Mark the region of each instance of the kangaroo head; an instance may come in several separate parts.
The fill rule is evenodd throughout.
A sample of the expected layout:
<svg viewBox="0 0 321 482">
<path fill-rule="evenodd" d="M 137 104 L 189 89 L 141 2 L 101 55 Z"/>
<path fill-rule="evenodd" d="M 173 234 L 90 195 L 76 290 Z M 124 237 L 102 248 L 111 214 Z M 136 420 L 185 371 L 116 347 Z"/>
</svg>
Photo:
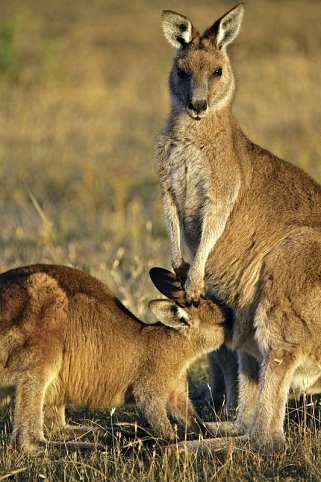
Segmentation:
<svg viewBox="0 0 321 482">
<path fill-rule="evenodd" d="M 173 107 L 180 111 L 184 108 L 192 119 L 199 120 L 207 115 L 218 111 L 232 100 L 235 88 L 235 82 L 229 59 L 226 52 L 226 48 L 237 36 L 241 25 L 244 9 L 243 3 L 240 3 L 220 18 L 201 35 L 193 26 L 188 18 L 180 14 L 167 10 L 163 12 L 162 23 L 165 36 L 171 45 L 177 48 L 170 77 L 170 85 Z"/>
<path fill-rule="evenodd" d="M 199 339 L 205 350 L 209 350 L 217 348 L 224 342 L 225 318 L 223 311 L 218 305 L 209 300 L 202 299 L 198 307 L 186 305 L 184 291 L 180 283 L 173 273 L 162 268 L 151 268 L 150 273 L 151 279 L 158 290 L 169 299 L 153 300 L 149 302 L 149 308 L 156 318 L 163 324 L 177 330 L 182 330 L 192 338 Z"/>
</svg>

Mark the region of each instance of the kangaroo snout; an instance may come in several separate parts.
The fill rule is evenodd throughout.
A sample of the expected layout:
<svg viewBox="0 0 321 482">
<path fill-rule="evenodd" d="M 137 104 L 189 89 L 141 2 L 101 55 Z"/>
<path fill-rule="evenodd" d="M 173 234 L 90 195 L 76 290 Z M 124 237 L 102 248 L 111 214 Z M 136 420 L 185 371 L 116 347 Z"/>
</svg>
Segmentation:
<svg viewBox="0 0 321 482">
<path fill-rule="evenodd" d="M 195 100 L 190 100 L 187 105 L 187 111 L 190 116 L 195 119 L 199 119 L 205 115 L 208 109 L 208 105 L 207 100 L 202 99 L 200 99 Z"/>
</svg>

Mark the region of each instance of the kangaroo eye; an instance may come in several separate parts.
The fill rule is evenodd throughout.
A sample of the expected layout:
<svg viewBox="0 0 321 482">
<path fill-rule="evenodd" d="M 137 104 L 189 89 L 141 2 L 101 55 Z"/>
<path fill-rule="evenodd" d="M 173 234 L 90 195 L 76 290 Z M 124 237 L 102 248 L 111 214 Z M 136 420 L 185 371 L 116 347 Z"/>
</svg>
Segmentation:
<svg viewBox="0 0 321 482">
<path fill-rule="evenodd" d="M 218 77 L 222 75 L 222 68 L 220 67 L 218 67 L 214 69 L 213 72 L 213 76 Z"/>
</svg>

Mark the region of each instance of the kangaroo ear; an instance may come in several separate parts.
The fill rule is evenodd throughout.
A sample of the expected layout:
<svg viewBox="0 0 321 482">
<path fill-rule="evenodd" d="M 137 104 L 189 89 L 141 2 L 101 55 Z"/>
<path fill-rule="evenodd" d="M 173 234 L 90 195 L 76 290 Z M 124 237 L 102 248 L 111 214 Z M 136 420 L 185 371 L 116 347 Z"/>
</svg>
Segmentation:
<svg viewBox="0 0 321 482">
<path fill-rule="evenodd" d="M 172 272 L 162 268 L 155 267 L 150 270 L 150 276 L 153 283 L 158 290 L 164 295 L 168 298 L 172 300 L 176 303 L 181 306 L 185 306 L 185 294 L 180 282 Z"/>
<path fill-rule="evenodd" d="M 190 20 L 186 17 L 182 15 L 175 12 L 169 10 L 165 10 L 162 14 L 162 25 L 164 32 L 166 38 L 170 44 L 177 48 L 179 48 L 190 43 L 194 37 L 195 37 L 199 34 L 194 28 Z"/>
<path fill-rule="evenodd" d="M 176 330 L 180 330 L 186 328 L 190 326 L 188 313 L 182 308 L 176 305 L 175 302 L 168 300 L 153 300 L 149 302 L 148 306 L 150 310 L 158 320 L 164 325 L 172 328 Z"/>
<path fill-rule="evenodd" d="M 244 12 L 244 6 L 243 2 L 233 8 L 224 15 L 219 19 L 204 33 L 203 37 L 206 38 L 213 39 L 218 50 L 222 50 L 224 48 L 236 38 L 239 32 L 241 25 Z"/>
</svg>

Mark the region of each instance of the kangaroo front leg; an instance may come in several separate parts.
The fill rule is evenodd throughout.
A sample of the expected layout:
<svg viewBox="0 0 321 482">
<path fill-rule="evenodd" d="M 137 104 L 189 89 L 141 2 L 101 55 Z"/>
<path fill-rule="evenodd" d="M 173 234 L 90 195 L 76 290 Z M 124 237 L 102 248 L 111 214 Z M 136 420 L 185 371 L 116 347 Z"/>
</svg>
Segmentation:
<svg viewBox="0 0 321 482">
<path fill-rule="evenodd" d="M 142 411 L 146 419 L 150 425 L 152 429 L 157 436 L 167 440 L 175 440 L 176 436 L 175 432 L 168 418 L 166 410 L 166 403 L 160 395 L 154 392 L 152 393 L 148 393 L 144 392 L 146 393 L 136 394 L 135 397 L 136 403 L 138 408 Z"/>
<path fill-rule="evenodd" d="M 259 446 L 272 445 L 272 447 L 277 447 L 285 444 L 285 436 L 283 426 L 287 399 L 292 376 L 298 364 L 297 358 L 294 354 L 277 351 L 270 351 L 263 363 L 260 376 L 259 390 L 254 418 L 248 432 L 252 443 Z"/>
<path fill-rule="evenodd" d="M 185 262 L 182 256 L 181 249 L 181 241 L 180 224 L 176 206 L 169 190 L 164 190 L 162 199 L 163 201 L 163 210 L 165 214 L 165 218 L 168 232 L 170 240 L 171 258 L 172 266 L 177 277 L 181 281 L 183 285 L 186 281 L 187 273 L 189 268 L 189 264 Z"/>
<path fill-rule="evenodd" d="M 187 430 L 191 430 L 196 433 L 207 433 L 207 428 L 205 424 L 201 419 L 196 412 L 194 407 L 190 399 L 189 400 L 187 389 L 185 393 L 181 392 L 176 392 L 171 395 L 168 401 L 168 406 L 171 413 Z"/>
<path fill-rule="evenodd" d="M 186 298 L 188 302 L 198 305 L 200 298 L 205 295 L 205 283 L 204 279 L 205 275 L 205 267 L 209 254 L 224 231 L 227 220 L 229 216 L 229 210 L 225 207 L 214 207 L 211 203 L 210 206 L 206 208 L 203 217 L 202 228 L 200 241 L 193 261 L 188 273 L 187 280 L 185 285 L 186 293 Z"/>
</svg>

